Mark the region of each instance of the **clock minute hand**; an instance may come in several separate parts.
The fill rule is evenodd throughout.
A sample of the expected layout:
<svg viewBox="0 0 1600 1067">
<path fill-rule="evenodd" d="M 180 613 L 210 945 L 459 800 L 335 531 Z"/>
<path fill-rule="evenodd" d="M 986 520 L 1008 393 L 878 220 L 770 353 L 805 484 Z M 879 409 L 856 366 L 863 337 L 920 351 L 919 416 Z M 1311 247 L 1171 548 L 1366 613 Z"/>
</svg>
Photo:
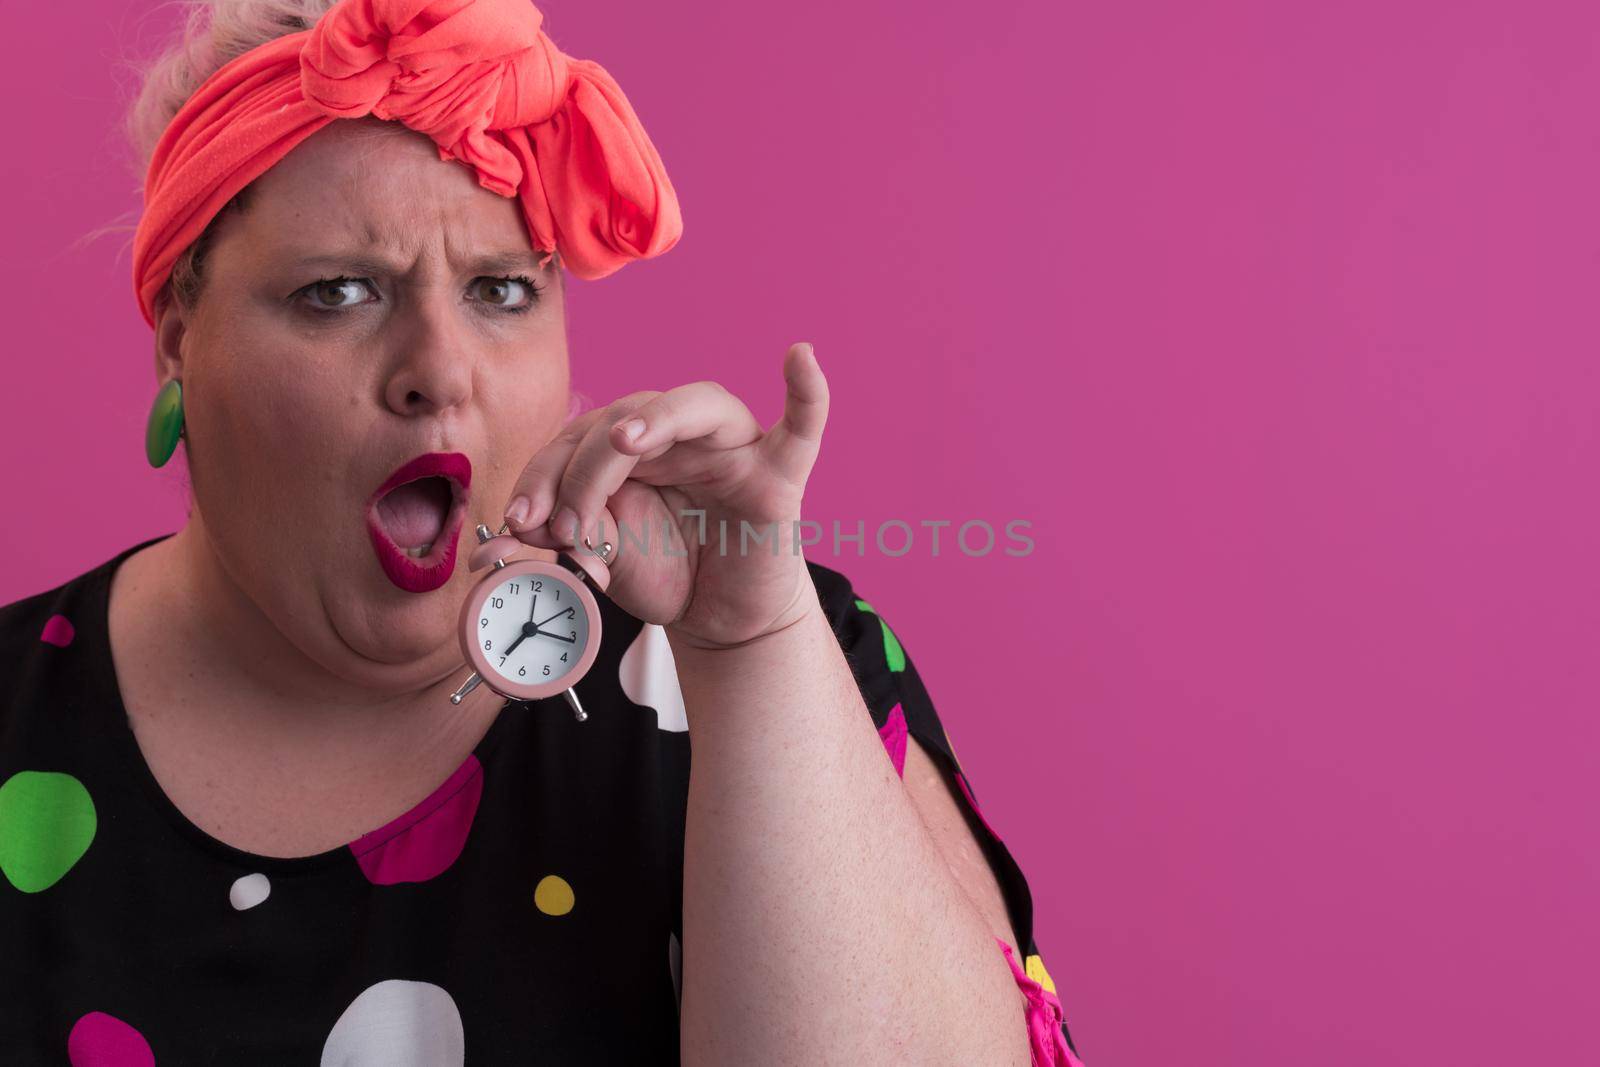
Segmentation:
<svg viewBox="0 0 1600 1067">
<path fill-rule="evenodd" d="M 534 629 L 535 634 L 575 644 L 575 638 L 563 637 L 556 634 L 544 631 L 542 627 L 555 619 L 565 616 L 571 617 L 574 609 L 570 607 L 561 610 L 536 625 Z"/>
<path fill-rule="evenodd" d="M 558 612 L 537 624 L 537 628 L 541 628 L 551 621 L 564 615 L 571 617 L 573 609 L 569 607 Z"/>
</svg>

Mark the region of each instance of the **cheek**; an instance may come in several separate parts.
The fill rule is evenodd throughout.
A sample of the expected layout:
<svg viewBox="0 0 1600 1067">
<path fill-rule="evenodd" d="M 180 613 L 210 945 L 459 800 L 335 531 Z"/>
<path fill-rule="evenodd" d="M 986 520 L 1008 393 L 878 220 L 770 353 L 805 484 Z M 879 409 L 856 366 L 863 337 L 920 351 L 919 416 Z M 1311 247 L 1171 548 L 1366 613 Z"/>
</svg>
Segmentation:
<svg viewBox="0 0 1600 1067">
<path fill-rule="evenodd" d="M 213 453 L 205 463 L 221 477 L 235 476 L 262 497 L 282 501 L 317 492 L 342 466 L 337 457 L 355 454 L 363 429 L 356 383 L 343 378 L 324 355 L 312 360 L 301 354 L 239 345 L 220 350 L 229 352 L 226 363 L 214 362 L 203 383 L 201 438 Z"/>
<path fill-rule="evenodd" d="M 521 447 L 538 447 L 555 435 L 569 419 L 579 399 L 570 391 L 570 380 L 565 360 L 542 360 L 537 367 L 523 370 L 504 388 L 498 391 L 498 400 L 493 413 L 495 440 L 518 442 Z"/>
<path fill-rule="evenodd" d="M 566 365 L 563 361 L 543 361 L 538 372 L 525 369 L 499 384 L 482 407 L 486 437 L 488 469 L 481 473 L 485 490 L 491 493 L 508 492 L 537 452 L 561 430 L 569 418 L 569 379 Z M 495 506 L 502 502 L 497 496 Z"/>
</svg>

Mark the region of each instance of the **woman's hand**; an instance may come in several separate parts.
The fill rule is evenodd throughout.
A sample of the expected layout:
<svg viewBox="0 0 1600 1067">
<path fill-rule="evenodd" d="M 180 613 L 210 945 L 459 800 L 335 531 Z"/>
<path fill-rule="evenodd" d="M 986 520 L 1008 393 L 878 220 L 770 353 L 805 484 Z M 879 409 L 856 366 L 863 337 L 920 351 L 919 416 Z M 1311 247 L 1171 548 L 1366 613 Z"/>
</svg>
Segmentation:
<svg viewBox="0 0 1600 1067">
<path fill-rule="evenodd" d="M 510 532 L 531 546 L 585 553 L 583 534 L 597 550 L 605 540 L 615 545 L 607 594 L 625 610 L 644 621 L 663 624 L 679 638 L 701 647 L 720 648 L 747 642 L 784 628 L 817 607 L 815 591 L 795 542 L 805 483 L 817 457 L 828 408 L 828 387 L 808 342 L 790 346 L 783 367 L 787 391 L 783 416 L 765 432 L 744 404 L 715 381 L 694 382 L 665 391 L 638 391 L 576 418 L 532 458 L 517 483 L 506 516 Z M 518 519 L 517 499 L 526 498 L 529 510 Z M 741 540 L 742 521 L 752 528 Z"/>
</svg>

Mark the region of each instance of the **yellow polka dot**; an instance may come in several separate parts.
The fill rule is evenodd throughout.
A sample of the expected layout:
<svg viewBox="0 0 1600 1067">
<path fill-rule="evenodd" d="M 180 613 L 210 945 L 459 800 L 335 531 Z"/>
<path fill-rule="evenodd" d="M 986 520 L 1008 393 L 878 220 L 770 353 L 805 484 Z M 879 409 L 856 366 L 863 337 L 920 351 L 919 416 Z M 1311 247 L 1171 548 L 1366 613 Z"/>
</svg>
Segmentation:
<svg viewBox="0 0 1600 1067">
<path fill-rule="evenodd" d="M 1056 988 L 1048 972 L 1040 955 L 1034 954 L 1027 957 L 1025 961 L 1025 973 L 1029 978 L 1038 983 L 1046 990 L 1052 994 L 1056 993 Z"/>
<path fill-rule="evenodd" d="M 569 883 L 558 875 L 547 875 L 538 882 L 535 891 L 535 903 L 540 911 L 553 916 L 563 915 L 571 911 L 575 903 L 575 894 Z"/>
</svg>

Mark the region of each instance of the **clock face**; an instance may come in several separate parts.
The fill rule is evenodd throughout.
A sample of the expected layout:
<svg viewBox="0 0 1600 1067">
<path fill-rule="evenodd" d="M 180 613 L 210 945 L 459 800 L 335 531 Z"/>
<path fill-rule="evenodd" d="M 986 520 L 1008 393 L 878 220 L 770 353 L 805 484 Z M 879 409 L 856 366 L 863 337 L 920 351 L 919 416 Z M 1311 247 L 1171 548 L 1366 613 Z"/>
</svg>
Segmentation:
<svg viewBox="0 0 1600 1067">
<path fill-rule="evenodd" d="M 476 622 L 476 643 L 491 669 L 510 681 L 524 686 L 555 682 L 579 665 L 589 644 L 591 622 L 585 601 L 574 590 L 572 583 L 546 573 L 525 573 L 511 576 L 494 588 L 479 606 Z"/>
</svg>

